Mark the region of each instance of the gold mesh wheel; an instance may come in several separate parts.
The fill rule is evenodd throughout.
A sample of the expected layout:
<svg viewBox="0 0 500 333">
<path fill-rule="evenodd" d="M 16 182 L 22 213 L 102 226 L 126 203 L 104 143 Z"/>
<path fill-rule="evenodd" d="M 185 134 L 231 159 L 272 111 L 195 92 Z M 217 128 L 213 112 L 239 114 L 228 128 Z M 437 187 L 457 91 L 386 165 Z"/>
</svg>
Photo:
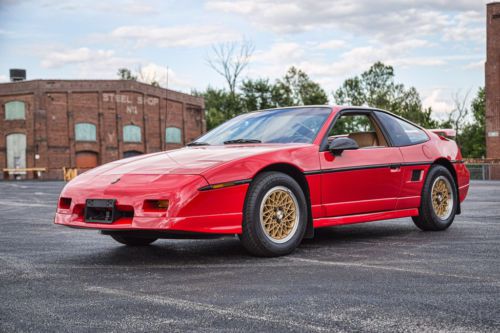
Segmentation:
<svg viewBox="0 0 500 333">
<path fill-rule="evenodd" d="M 453 206 L 453 194 L 452 190 L 451 185 L 447 178 L 440 176 L 435 179 L 432 187 L 432 191 L 431 195 L 432 201 L 432 205 L 434 212 L 439 219 L 444 220 L 449 218 L 451 214 Z"/>
<path fill-rule="evenodd" d="M 293 237 L 297 230 L 299 222 L 299 206 L 296 198 L 292 191 L 285 187 L 281 186 L 277 186 L 269 190 L 264 197 L 261 203 L 260 212 L 260 220 L 264 233 L 268 239 L 275 243 L 285 243 Z"/>
</svg>

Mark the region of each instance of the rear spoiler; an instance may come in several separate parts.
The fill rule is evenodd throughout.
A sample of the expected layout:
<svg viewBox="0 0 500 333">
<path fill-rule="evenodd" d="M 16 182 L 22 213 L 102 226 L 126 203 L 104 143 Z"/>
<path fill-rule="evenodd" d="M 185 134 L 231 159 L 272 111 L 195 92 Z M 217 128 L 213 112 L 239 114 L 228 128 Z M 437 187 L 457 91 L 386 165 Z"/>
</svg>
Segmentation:
<svg viewBox="0 0 500 333">
<path fill-rule="evenodd" d="M 453 129 L 430 129 L 428 130 L 440 136 L 448 138 L 455 138 L 456 136 L 456 131 Z"/>
</svg>

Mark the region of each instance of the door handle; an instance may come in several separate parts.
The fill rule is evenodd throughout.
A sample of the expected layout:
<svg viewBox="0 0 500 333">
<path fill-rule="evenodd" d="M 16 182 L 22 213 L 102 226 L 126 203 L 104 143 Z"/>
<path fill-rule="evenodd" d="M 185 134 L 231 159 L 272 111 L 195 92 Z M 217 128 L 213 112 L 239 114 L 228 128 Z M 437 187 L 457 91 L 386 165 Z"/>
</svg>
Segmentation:
<svg viewBox="0 0 500 333">
<path fill-rule="evenodd" d="M 389 165 L 389 167 L 391 171 L 392 172 L 397 172 L 401 170 L 401 164 L 393 164 Z"/>
</svg>

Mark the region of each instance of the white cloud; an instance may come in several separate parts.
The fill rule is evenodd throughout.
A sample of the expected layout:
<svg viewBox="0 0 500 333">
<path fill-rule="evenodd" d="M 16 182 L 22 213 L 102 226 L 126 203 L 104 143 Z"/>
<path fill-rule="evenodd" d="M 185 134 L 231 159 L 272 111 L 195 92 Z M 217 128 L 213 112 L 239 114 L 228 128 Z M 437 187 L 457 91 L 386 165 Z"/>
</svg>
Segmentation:
<svg viewBox="0 0 500 333">
<path fill-rule="evenodd" d="M 464 66 L 464 69 L 473 70 L 485 69 L 484 68 L 485 64 L 485 60 L 483 58 L 482 60 L 468 63 L 468 64 Z"/>
<path fill-rule="evenodd" d="M 300 60 L 304 58 L 306 54 L 306 51 L 303 45 L 297 43 L 291 42 L 279 42 L 272 45 L 270 49 L 266 51 L 257 51 L 252 57 L 251 61 L 259 63 L 270 63 L 274 64 L 277 63 L 282 62 L 286 59 L 287 62 L 292 62 Z"/>
<path fill-rule="evenodd" d="M 109 15 L 125 14 L 136 15 L 156 13 L 155 6 L 155 1 L 150 1 L 130 0 L 126 1 L 116 0 L 110 0 L 98 2 L 75 0 L 67 0 L 63 1 L 57 0 L 44 0 L 39 4 L 43 7 L 47 7 L 51 10 L 56 10 L 68 12 L 105 12 Z M 14 4 L 18 4 L 23 1 L 16 0 L 8 0 Z M 29 0 L 24 2 L 29 4 Z"/>
<path fill-rule="evenodd" d="M 151 14 L 156 13 L 155 7 L 151 4 L 149 4 L 143 1 L 134 0 L 132 1 L 128 1 L 118 5 L 106 3 L 101 6 L 107 6 L 102 8 L 103 9 L 107 8 L 115 13 L 121 11 L 128 14 L 138 15 Z"/>
<path fill-rule="evenodd" d="M 162 27 L 154 26 L 122 26 L 115 29 L 108 35 L 103 37 L 123 41 L 129 41 L 135 44 L 136 47 L 154 46 L 161 47 L 196 47 L 208 45 L 215 43 L 236 40 L 240 36 L 228 29 L 221 26 L 182 26 Z"/>
<path fill-rule="evenodd" d="M 167 79 L 168 81 L 168 88 L 181 91 L 187 91 L 189 92 L 194 85 L 191 81 L 183 77 L 179 76 L 177 72 L 174 71 L 170 68 L 168 68 L 168 78 L 167 75 L 167 68 L 163 66 L 159 65 L 155 63 L 150 62 L 139 66 L 136 72 L 137 72 L 139 80 L 146 83 L 150 83 L 154 81 L 158 82 L 162 87 L 167 87 Z"/>
<path fill-rule="evenodd" d="M 92 50 L 86 47 L 82 47 L 77 49 L 70 49 L 59 51 L 53 51 L 45 55 L 41 62 L 41 66 L 45 68 L 57 68 L 62 67 L 69 64 L 78 64 L 91 62 L 96 61 L 101 61 L 104 59 L 109 59 L 113 57 L 114 51 L 110 50 Z"/>
<path fill-rule="evenodd" d="M 356 75 L 367 69 L 376 61 L 381 61 L 389 65 L 404 67 L 427 66 L 437 66 L 446 64 L 448 59 L 441 57 L 414 57 L 410 56 L 412 50 L 428 45 L 427 41 L 415 39 L 389 44 L 370 44 L 345 50 L 334 60 L 330 59 L 327 53 L 311 55 L 308 45 L 289 42 L 278 42 L 265 51 L 260 51 L 255 54 L 249 74 L 252 78 L 264 75 L 276 78 L 281 77 L 290 66 L 297 66 L 306 72 L 314 79 L 322 83 L 327 92 L 337 88 L 345 78 Z"/>
<path fill-rule="evenodd" d="M 158 82 L 161 86 L 166 87 L 167 75 L 167 68 L 154 63 L 135 58 L 116 57 L 114 50 L 94 50 L 84 47 L 81 48 L 52 51 L 45 54 L 41 63 L 42 67 L 50 69 L 59 69 L 65 66 L 75 66 L 78 74 L 75 78 L 102 79 L 116 79 L 118 68 L 128 68 L 138 77 L 139 81 L 150 83 L 154 81 Z M 180 76 L 170 68 L 168 70 L 168 87 L 176 90 L 189 92 L 193 85 L 192 81 Z M 4 79 L 1 75 L 0 79 Z"/>
<path fill-rule="evenodd" d="M 114 50 L 95 50 L 84 47 L 73 49 L 56 49 L 50 50 L 42 54 L 41 67 L 56 70 L 56 73 L 61 73 L 61 68 L 66 67 L 71 67 L 76 68 L 78 73 L 75 78 L 101 79 L 106 78 L 116 78 L 118 69 L 123 67 L 128 68 L 132 68 L 140 63 L 140 59 L 120 57 L 116 56 Z"/>
<path fill-rule="evenodd" d="M 486 34 L 484 22 L 484 14 L 482 13 L 471 11 L 461 13 L 457 14 L 451 21 L 448 26 L 444 31 L 443 39 L 451 41 L 472 41 L 470 40 L 483 41 L 485 38 Z"/>
<path fill-rule="evenodd" d="M 450 98 L 446 99 L 442 97 L 443 90 L 440 88 L 436 88 L 431 91 L 429 95 L 424 97 L 422 103 L 425 108 L 431 107 L 433 111 L 433 116 L 439 120 L 443 120 L 447 119 L 449 115 L 452 111 L 454 107 L 453 103 Z"/>
<path fill-rule="evenodd" d="M 333 50 L 342 48 L 346 47 L 347 43 L 343 40 L 330 40 L 323 42 L 319 43 L 316 47 L 319 49 L 333 49 Z"/>
<path fill-rule="evenodd" d="M 9 82 L 9 78 L 5 75 L 0 75 L 0 82 Z"/>
<path fill-rule="evenodd" d="M 439 33 L 448 30 L 449 37 L 454 36 L 473 40 L 480 31 L 468 34 L 461 31 L 451 31 L 458 24 L 468 24 L 475 15 L 482 15 L 487 0 L 388 0 L 383 2 L 368 0 L 290 0 L 285 2 L 270 0 L 207 0 L 206 5 L 208 9 L 240 15 L 262 30 L 271 30 L 277 33 L 295 33 L 313 30 L 330 29 L 339 29 L 345 32 L 360 34 L 381 40 L 400 40 Z M 456 14 L 457 11 L 468 11 L 466 14 Z"/>
</svg>

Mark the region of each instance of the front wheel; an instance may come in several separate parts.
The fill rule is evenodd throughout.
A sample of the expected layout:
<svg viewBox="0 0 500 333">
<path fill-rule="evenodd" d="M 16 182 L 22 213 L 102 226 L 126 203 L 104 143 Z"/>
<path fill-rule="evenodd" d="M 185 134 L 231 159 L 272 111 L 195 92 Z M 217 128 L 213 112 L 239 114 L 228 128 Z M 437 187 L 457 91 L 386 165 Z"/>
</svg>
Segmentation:
<svg viewBox="0 0 500 333">
<path fill-rule="evenodd" d="M 265 172 L 256 177 L 249 188 L 245 204 L 242 233 L 240 239 L 244 247 L 251 253 L 258 256 L 265 256 L 269 257 L 289 254 L 299 245 L 303 238 L 306 229 L 307 217 L 307 205 L 305 196 L 300 186 L 291 176 L 278 172 Z"/>
<path fill-rule="evenodd" d="M 122 244 L 129 246 L 145 246 L 149 245 L 158 239 L 156 238 L 137 237 L 125 235 L 110 235 L 114 240 Z"/>
<path fill-rule="evenodd" d="M 421 201 L 421 205 L 419 211 L 419 215 L 412 218 L 416 226 L 425 231 L 439 231 L 447 229 L 453 222 L 458 206 L 458 200 L 457 191 L 454 179 L 448 169 L 440 165 L 434 165 L 430 170 L 426 178 L 422 192 Z"/>
</svg>

